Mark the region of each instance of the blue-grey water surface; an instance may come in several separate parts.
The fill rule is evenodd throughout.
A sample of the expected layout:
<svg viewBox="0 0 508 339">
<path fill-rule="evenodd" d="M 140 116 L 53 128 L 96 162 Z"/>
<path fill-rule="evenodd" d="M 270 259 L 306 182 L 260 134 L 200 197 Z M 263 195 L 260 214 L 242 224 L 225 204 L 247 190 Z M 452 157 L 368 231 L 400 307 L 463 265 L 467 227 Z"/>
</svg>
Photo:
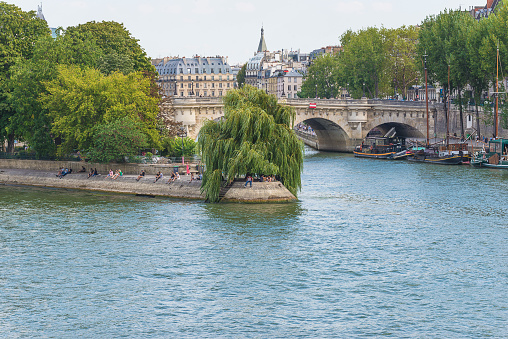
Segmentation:
<svg viewBox="0 0 508 339">
<path fill-rule="evenodd" d="M 297 337 L 330 338 L 370 337 L 451 338 L 508 337 L 508 171 L 358 159 L 348 155 L 308 151 L 304 164 L 303 187 L 297 204 L 206 204 L 200 202 L 65 190 L 9 186 L 0 186 L 0 338 L 117 338 L 288 338 Z"/>
</svg>

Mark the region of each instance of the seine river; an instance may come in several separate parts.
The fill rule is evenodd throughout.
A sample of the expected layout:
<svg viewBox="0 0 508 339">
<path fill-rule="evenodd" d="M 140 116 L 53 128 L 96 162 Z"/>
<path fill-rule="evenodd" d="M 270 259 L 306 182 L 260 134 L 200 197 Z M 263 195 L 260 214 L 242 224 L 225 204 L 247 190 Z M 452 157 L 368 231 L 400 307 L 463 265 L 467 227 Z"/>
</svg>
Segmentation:
<svg viewBox="0 0 508 339">
<path fill-rule="evenodd" d="M 453 338 L 508 337 L 508 171 L 359 159 L 346 154 L 322 153 L 308 150 L 304 165 L 303 186 L 298 203 L 271 205 L 211 204 L 190 201 L 139 197 L 55 189 L 0 186 L 0 337 L 5 338 L 219 338 L 290 338 L 297 337 L 330 338 L 372 337 Z"/>
</svg>

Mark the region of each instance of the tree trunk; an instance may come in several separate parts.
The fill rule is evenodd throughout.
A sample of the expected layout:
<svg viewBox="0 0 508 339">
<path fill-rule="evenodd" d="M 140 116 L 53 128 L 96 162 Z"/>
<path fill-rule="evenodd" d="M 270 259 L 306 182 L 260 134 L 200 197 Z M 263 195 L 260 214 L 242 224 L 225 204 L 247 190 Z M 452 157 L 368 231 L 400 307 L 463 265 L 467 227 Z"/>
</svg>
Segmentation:
<svg viewBox="0 0 508 339">
<path fill-rule="evenodd" d="M 465 135 L 464 124 L 463 117 L 463 113 L 461 97 L 461 89 L 459 86 L 458 91 L 459 109 L 459 113 L 461 132 L 461 138 L 464 139 Z"/>
<path fill-rule="evenodd" d="M 7 153 L 11 153 L 10 154 L 14 153 L 14 135 L 12 134 L 8 136 L 7 141 L 8 142 L 7 147 Z"/>
</svg>

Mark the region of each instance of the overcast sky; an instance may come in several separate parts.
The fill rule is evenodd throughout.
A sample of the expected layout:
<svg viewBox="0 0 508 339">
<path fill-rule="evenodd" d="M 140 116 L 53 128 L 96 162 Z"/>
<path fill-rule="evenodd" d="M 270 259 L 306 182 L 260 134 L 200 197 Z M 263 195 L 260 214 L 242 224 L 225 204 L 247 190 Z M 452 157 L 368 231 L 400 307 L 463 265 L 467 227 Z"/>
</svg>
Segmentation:
<svg viewBox="0 0 508 339">
<path fill-rule="evenodd" d="M 269 50 L 291 49 L 309 53 L 315 49 L 329 45 L 336 45 L 340 43 L 339 37 L 348 29 L 356 30 L 370 26 L 382 26 L 391 28 L 421 23 L 428 15 L 437 14 L 447 8 L 451 9 L 466 8 L 475 5 L 485 5 L 487 0 L 427 0 L 423 1 L 405 0 L 305 0 L 282 1 L 272 0 L 178 0 L 44 0 L 42 4 L 45 17 L 50 27 L 64 27 L 73 26 L 90 21 L 120 21 L 140 43 L 150 57 L 179 56 L 191 57 L 195 55 L 205 56 L 228 55 L 230 64 L 243 63 L 251 57 L 258 47 L 261 25 L 265 30 L 265 39 Z M 36 10 L 41 0 L 2 0 L 16 5 L 25 11 Z"/>
</svg>

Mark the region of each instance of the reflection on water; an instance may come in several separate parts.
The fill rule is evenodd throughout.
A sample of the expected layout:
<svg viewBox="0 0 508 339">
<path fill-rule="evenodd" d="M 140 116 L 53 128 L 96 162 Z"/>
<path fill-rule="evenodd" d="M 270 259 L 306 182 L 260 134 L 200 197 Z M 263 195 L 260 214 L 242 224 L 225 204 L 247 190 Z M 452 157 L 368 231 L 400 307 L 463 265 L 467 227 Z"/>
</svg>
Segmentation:
<svg viewBox="0 0 508 339">
<path fill-rule="evenodd" d="M 506 314 L 507 252 L 506 193 L 508 172 L 422 164 L 358 159 L 346 154 L 323 153 L 308 150 L 304 164 L 303 187 L 297 203 L 277 204 L 209 204 L 193 201 L 142 197 L 69 190 L 32 188 L 0 185 L 0 337 L 294 337 L 466 337 L 505 337 L 507 325 Z"/>
</svg>

